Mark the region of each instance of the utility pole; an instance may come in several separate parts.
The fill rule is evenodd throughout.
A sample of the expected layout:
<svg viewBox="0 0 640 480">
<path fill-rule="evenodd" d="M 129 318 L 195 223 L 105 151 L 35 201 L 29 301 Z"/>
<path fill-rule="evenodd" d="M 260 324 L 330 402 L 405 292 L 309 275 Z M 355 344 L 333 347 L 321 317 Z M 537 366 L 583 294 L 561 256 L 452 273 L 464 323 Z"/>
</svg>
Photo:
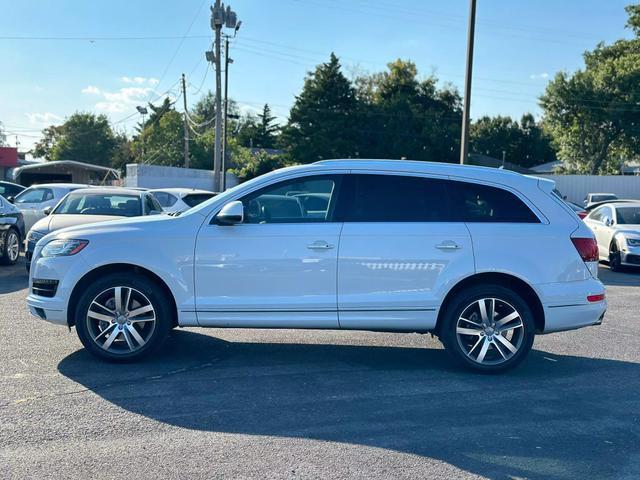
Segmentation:
<svg viewBox="0 0 640 480">
<path fill-rule="evenodd" d="M 472 79 L 473 58 L 474 48 L 475 25 L 476 9 L 476 0 L 470 0 L 470 7 L 467 41 L 466 71 L 465 80 L 465 87 L 463 111 L 462 125 L 461 144 L 460 164 L 464 164 L 468 154 L 469 132 L 469 125 L 470 103 Z"/>
<path fill-rule="evenodd" d="M 229 6 L 225 7 L 220 0 L 216 0 L 214 5 L 211 9 L 211 28 L 215 31 L 214 44 L 214 50 L 206 52 L 206 59 L 214 64 L 215 68 L 216 85 L 215 100 L 215 134 L 214 157 L 214 191 L 220 193 L 222 184 L 221 179 L 224 174 L 222 167 L 222 121 L 221 94 L 221 33 L 223 26 L 227 28 L 234 29 L 236 33 L 242 23 L 237 20 L 237 15 Z"/>
<path fill-rule="evenodd" d="M 184 168 L 190 168 L 189 153 L 189 131 L 187 113 L 187 106 L 186 89 L 185 76 L 182 72 L 182 85 L 183 95 L 184 117 Z"/>
<path fill-rule="evenodd" d="M 229 65 L 234 62 L 229 57 L 229 38 L 225 37 L 225 63 L 224 98 L 224 127 L 222 151 L 222 166 L 221 170 L 222 178 L 221 183 L 222 191 L 224 191 L 226 187 L 226 173 L 227 156 L 228 114 L 228 73 Z"/>
</svg>

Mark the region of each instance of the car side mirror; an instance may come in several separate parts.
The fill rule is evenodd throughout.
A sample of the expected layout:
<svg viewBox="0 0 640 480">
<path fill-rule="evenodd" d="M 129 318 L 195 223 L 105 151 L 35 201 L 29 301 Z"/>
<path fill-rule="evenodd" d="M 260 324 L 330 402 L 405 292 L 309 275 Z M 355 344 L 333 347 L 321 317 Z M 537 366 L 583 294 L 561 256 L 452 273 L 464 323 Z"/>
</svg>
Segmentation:
<svg viewBox="0 0 640 480">
<path fill-rule="evenodd" d="M 9 202 L 13 204 L 15 200 L 14 196 L 8 196 L 7 195 L 6 200 Z"/>
<path fill-rule="evenodd" d="M 51 206 L 49 206 L 43 209 L 43 211 L 44 215 L 46 216 L 50 215 L 53 209 Z"/>
<path fill-rule="evenodd" d="M 242 201 L 233 201 L 224 205 L 218 214 L 216 215 L 215 220 L 219 225 L 233 225 L 238 224 L 243 222 L 244 218 L 244 207 Z"/>
<path fill-rule="evenodd" d="M 608 227 L 614 224 L 612 219 L 608 217 L 604 217 L 603 220 L 604 225 Z"/>
</svg>

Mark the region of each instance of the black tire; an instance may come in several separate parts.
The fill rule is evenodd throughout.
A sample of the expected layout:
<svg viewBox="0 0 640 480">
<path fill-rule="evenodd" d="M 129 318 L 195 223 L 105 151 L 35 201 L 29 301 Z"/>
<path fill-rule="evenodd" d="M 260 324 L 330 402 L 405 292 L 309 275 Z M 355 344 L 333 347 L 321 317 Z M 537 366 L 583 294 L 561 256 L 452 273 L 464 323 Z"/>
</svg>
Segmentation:
<svg viewBox="0 0 640 480">
<path fill-rule="evenodd" d="M 623 270 L 621 259 L 621 255 L 616 243 L 614 242 L 610 245 L 609 260 L 609 264 L 610 270 L 615 272 L 619 272 Z"/>
<path fill-rule="evenodd" d="M 3 233 L 4 237 L 3 245 L 2 250 L 0 253 L 0 264 L 5 265 L 15 265 L 19 258 L 21 239 L 20 233 L 14 228 L 10 228 Z M 10 246 L 17 240 L 18 250 L 18 255 L 14 258 L 9 250 Z"/>
<path fill-rule="evenodd" d="M 127 273 L 115 273 L 96 280 L 90 284 L 82 294 L 77 304 L 75 315 L 75 323 L 77 334 L 85 348 L 91 353 L 101 359 L 112 362 L 128 362 L 137 361 L 147 357 L 159 348 L 167 337 L 172 325 L 172 307 L 163 289 L 155 282 L 143 275 Z M 108 316 L 113 315 L 95 306 L 94 299 L 109 297 L 116 287 L 123 287 L 121 291 L 129 289 L 131 298 L 127 297 L 128 305 L 136 306 L 136 298 L 147 300 L 154 310 L 148 315 L 153 315 L 155 320 L 152 326 L 149 320 L 134 320 L 135 326 L 128 323 L 108 322 L 88 317 L 90 306 L 93 312 L 101 311 Z M 137 328 L 136 333 L 146 341 L 141 347 L 131 333 L 118 333 L 108 350 L 101 347 L 94 338 L 106 339 L 117 329 L 130 331 L 133 327 Z M 127 351 L 131 346 L 131 341 L 137 350 Z M 125 339 L 128 347 L 123 347 Z M 115 346 L 123 346 L 121 349 L 116 349 Z M 99 338 L 98 333 L 103 336 Z"/>
<path fill-rule="evenodd" d="M 446 350 L 457 364 L 477 372 L 490 373 L 500 373 L 515 367 L 522 362 L 532 347 L 535 334 L 535 324 L 533 314 L 528 304 L 515 292 L 503 286 L 490 284 L 471 287 L 456 294 L 443 313 L 439 334 Z M 500 333 L 496 333 L 496 327 L 484 329 L 463 320 L 459 324 L 465 331 L 478 330 L 478 335 L 457 335 L 458 325 L 463 313 L 472 320 L 482 324 L 479 305 L 480 299 L 487 299 L 487 317 L 490 317 L 491 299 L 495 299 L 494 308 L 497 312 L 493 324 L 513 313 L 512 308 L 519 315 L 499 328 L 505 329 Z M 514 354 L 510 352 L 503 340 L 508 341 L 516 350 Z M 485 341 L 489 344 L 482 359 L 478 363 Z M 513 328 L 520 318 L 522 327 Z M 476 307 L 479 311 L 469 315 Z M 501 315 L 501 312 L 510 312 L 510 314 Z M 494 359 L 496 363 L 490 363 L 489 359 Z M 508 335 L 514 335 L 509 340 Z"/>
</svg>

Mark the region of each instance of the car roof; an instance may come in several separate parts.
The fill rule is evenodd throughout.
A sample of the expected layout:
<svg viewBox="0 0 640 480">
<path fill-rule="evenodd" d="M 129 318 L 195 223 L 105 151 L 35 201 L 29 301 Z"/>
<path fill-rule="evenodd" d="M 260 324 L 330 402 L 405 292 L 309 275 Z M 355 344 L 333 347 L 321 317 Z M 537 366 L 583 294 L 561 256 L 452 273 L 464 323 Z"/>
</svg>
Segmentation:
<svg viewBox="0 0 640 480">
<path fill-rule="evenodd" d="M 84 193 L 101 194 L 124 195 L 139 196 L 143 195 L 146 191 L 142 191 L 117 187 L 93 187 L 89 188 L 83 188 L 72 191 L 73 194 Z"/>
<path fill-rule="evenodd" d="M 159 192 L 164 192 L 178 194 L 190 194 L 194 193 L 199 194 L 215 194 L 214 192 L 210 191 L 197 189 L 183 188 L 171 187 L 173 188 L 161 188 L 149 190 L 150 193 Z"/>
<path fill-rule="evenodd" d="M 592 196 L 599 195 L 608 195 L 617 196 L 616 194 L 612 193 L 601 192 L 599 193 L 589 193 L 588 195 Z"/>
<path fill-rule="evenodd" d="M 611 203 L 611 207 L 617 208 L 640 207 L 640 202 L 632 202 L 629 201 L 625 202 L 621 202 Z"/>
<path fill-rule="evenodd" d="M 47 183 L 45 184 L 35 184 L 28 187 L 29 188 L 60 188 L 75 189 L 86 188 L 90 186 L 86 184 L 61 183 Z"/>
<path fill-rule="evenodd" d="M 3 180 L 0 180 L 0 184 L 4 184 L 8 185 L 15 186 L 23 188 L 27 188 L 22 185 L 15 183 Z"/>
<path fill-rule="evenodd" d="M 613 200 L 608 200 L 599 202 L 595 202 L 585 208 L 585 210 L 590 211 L 594 210 L 599 207 L 607 204 L 616 205 L 623 203 L 635 204 L 640 202 L 640 200 L 630 199 L 617 199 Z"/>
<path fill-rule="evenodd" d="M 336 159 L 332 160 L 323 160 L 309 165 L 354 170 L 385 170 L 399 172 L 421 173 L 448 176 L 461 177 L 478 180 L 483 180 L 488 182 L 527 183 L 545 181 L 539 177 L 525 175 L 512 171 L 499 168 L 455 164 L 442 162 L 434 162 L 407 160 L 373 159 Z M 294 169 L 299 167 L 289 167 Z"/>
</svg>

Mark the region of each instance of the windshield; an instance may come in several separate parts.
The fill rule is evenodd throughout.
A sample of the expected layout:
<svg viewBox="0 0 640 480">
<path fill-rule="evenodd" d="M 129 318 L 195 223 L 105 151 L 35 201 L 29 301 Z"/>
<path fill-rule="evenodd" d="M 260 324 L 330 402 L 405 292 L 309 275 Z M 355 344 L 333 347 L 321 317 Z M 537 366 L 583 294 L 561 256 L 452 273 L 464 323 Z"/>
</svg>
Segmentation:
<svg viewBox="0 0 640 480">
<path fill-rule="evenodd" d="M 617 199 L 617 197 L 618 196 L 610 194 L 612 195 L 593 195 L 591 199 L 592 202 L 594 203 Z"/>
<path fill-rule="evenodd" d="M 14 203 L 41 203 L 53 199 L 54 197 L 52 190 L 48 188 L 30 188 L 25 190 L 15 197 Z"/>
<path fill-rule="evenodd" d="M 640 206 L 638 207 L 622 207 L 616 208 L 617 220 L 617 224 L 631 224 L 635 225 L 640 224 Z"/>
<path fill-rule="evenodd" d="M 52 214 L 67 214 L 98 215 L 113 216 L 132 217 L 141 215 L 141 204 L 140 197 L 131 195 L 114 194 L 80 193 L 73 193 L 66 196 L 55 209 Z"/>
</svg>

